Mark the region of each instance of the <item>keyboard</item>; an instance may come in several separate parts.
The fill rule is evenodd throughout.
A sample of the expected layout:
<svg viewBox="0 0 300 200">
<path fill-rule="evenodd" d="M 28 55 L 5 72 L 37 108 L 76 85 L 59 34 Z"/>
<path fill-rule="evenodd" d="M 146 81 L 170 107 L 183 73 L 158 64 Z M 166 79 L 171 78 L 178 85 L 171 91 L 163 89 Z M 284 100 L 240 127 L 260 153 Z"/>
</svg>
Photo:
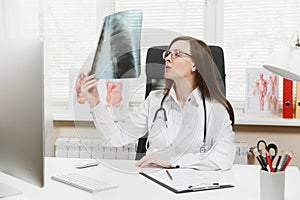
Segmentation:
<svg viewBox="0 0 300 200">
<path fill-rule="evenodd" d="M 53 175 L 51 178 L 54 180 L 67 184 L 72 186 L 92 193 L 96 192 L 110 189 L 117 188 L 118 186 L 108 183 L 97 180 L 81 174 L 77 173 L 70 173 L 66 174 L 61 174 Z"/>
</svg>

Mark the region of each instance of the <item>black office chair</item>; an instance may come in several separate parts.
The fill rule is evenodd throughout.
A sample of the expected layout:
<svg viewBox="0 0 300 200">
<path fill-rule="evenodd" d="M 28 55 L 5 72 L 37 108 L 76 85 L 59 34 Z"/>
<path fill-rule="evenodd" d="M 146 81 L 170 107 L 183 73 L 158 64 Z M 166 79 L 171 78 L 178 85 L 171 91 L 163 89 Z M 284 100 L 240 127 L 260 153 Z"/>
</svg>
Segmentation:
<svg viewBox="0 0 300 200">
<path fill-rule="evenodd" d="M 148 49 L 147 53 L 146 62 L 146 88 L 145 99 L 152 90 L 164 89 L 165 85 L 164 74 L 164 66 L 165 62 L 162 57 L 162 53 L 166 50 L 168 46 L 156 46 Z M 224 56 L 222 48 L 217 46 L 209 46 L 212 53 L 215 66 L 215 70 L 220 87 L 224 95 L 226 94 L 225 85 L 225 75 Z M 141 159 L 145 155 L 146 151 L 146 147 L 145 147 L 147 139 L 148 134 L 147 134 L 141 138 L 139 138 L 138 145 L 136 153 L 136 160 Z"/>
</svg>

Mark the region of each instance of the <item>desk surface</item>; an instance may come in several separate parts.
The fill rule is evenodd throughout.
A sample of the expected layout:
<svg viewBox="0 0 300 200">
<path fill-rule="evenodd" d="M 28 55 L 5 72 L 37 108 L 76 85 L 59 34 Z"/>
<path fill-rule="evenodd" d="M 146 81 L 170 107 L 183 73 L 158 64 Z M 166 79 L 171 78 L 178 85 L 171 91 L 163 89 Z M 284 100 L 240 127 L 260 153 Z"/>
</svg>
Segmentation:
<svg viewBox="0 0 300 200">
<path fill-rule="evenodd" d="M 234 165 L 233 169 L 223 172 L 209 172 L 222 181 L 226 181 L 236 186 L 234 188 L 179 194 L 174 193 L 138 174 L 139 169 L 134 166 L 135 161 L 121 160 L 103 160 L 103 163 L 98 166 L 84 169 L 77 169 L 73 166 L 81 159 L 59 158 L 46 158 L 46 175 L 45 173 L 46 182 L 44 188 L 38 188 L 19 180 L 6 175 L 0 172 L 0 180 L 21 190 L 24 194 L 13 197 L 5 198 L 5 200 L 58 200 L 62 199 L 83 200 L 102 199 L 100 200 L 117 199 L 128 199 L 132 200 L 137 199 L 141 200 L 154 199 L 200 199 L 213 200 L 217 199 L 246 200 L 260 200 L 259 185 L 259 166 L 255 165 Z M 58 182 L 51 179 L 51 176 L 58 173 L 66 173 L 68 172 L 77 172 L 101 180 L 118 185 L 119 187 L 115 189 L 93 193 L 89 193 L 79 189 Z M 285 194 L 286 200 L 294 200 L 299 199 L 300 195 L 299 187 L 300 183 L 300 174 L 298 168 L 294 167 L 288 167 L 286 171 L 286 187 Z"/>
</svg>

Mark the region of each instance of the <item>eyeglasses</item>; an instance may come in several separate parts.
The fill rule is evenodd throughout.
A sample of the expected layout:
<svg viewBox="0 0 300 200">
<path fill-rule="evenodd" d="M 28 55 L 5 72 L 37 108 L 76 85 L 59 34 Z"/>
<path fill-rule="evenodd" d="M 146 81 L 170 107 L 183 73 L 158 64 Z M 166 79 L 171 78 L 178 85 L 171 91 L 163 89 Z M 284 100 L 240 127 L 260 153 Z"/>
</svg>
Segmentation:
<svg viewBox="0 0 300 200">
<path fill-rule="evenodd" d="M 175 52 L 169 51 L 164 51 L 162 54 L 162 58 L 165 59 L 166 59 L 170 54 L 172 59 L 184 56 L 192 57 L 190 54 L 180 50 L 176 50 Z"/>
</svg>

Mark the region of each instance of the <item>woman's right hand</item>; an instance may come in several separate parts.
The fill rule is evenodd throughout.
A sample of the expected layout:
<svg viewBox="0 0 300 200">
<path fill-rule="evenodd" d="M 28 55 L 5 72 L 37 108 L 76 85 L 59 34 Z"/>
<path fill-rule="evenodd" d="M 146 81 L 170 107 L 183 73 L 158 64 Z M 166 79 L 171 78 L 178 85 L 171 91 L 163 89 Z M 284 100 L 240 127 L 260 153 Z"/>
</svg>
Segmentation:
<svg viewBox="0 0 300 200">
<path fill-rule="evenodd" d="M 87 102 L 89 103 L 90 107 L 94 107 L 100 103 L 99 94 L 97 88 L 98 81 L 97 79 L 93 79 L 95 78 L 95 74 L 91 75 L 89 75 L 91 71 L 90 69 L 87 73 L 81 86 L 81 91 L 82 93 L 85 97 Z"/>
</svg>

